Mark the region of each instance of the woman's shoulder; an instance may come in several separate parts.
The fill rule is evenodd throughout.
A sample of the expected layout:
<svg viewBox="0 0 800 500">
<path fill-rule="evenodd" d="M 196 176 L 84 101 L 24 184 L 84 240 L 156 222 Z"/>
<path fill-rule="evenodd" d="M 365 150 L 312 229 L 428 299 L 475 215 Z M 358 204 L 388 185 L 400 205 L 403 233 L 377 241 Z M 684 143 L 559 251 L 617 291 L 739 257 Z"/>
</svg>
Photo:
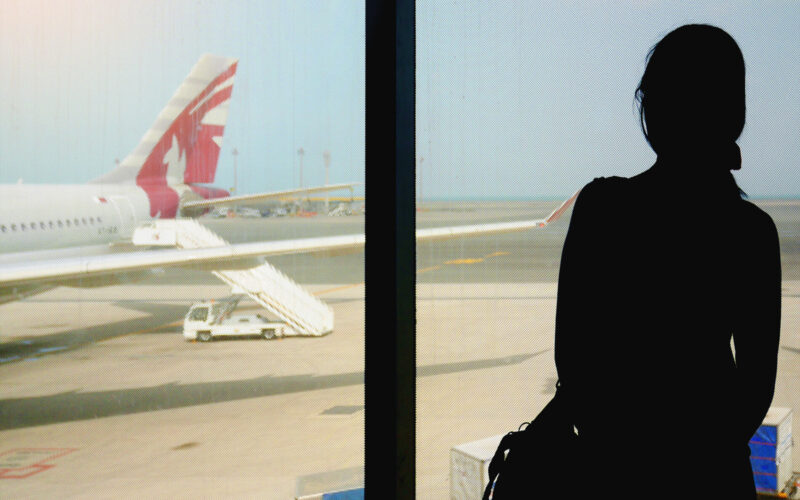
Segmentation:
<svg viewBox="0 0 800 500">
<path fill-rule="evenodd" d="M 740 209 L 737 214 L 742 227 L 747 227 L 753 230 L 761 232 L 766 236 L 774 237 L 777 241 L 777 228 L 772 218 L 768 213 L 751 201 L 742 199 L 739 205 Z"/>
<path fill-rule="evenodd" d="M 769 224 L 773 223 L 772 219 L 767 212 L 751 201 L 746 199 L 742 199 L 740 205 L 740 212 L 753 221 L 765 224 Z"/>
<path fill-rule="evenodd" d="M 616 176 L 604 177 L 596 177 L 591 181 L 585 185 L 583 189 L 593 192 L 603 192 L 621 189 L 623 189 L 630 185 L 632 179 Z"/>
<path fill-rule="evenodd" d="M 575 201 L 570 225 L 582 225 L 593 227 L 595 222 L 601 221 L 611 217 L 620 210 L 624 208 L 625 200 L 630 197 L 624 193 L 630 190 L 625 189 L 628 179 L 616 177 L 597 177 L 582 187 Z M 577 220 L 583 223 L 574 222 Z"/>
<path fill-rule="evenodd" d="M 618 198 L 626 190 L 630 183 L 630 179 L 615 176 L 609 177 L 596 177 L 582 188 L 576 201 L 576 205 L 580 200 L 584 205 L 590 203 L 606 203 Z"/>
</svg>

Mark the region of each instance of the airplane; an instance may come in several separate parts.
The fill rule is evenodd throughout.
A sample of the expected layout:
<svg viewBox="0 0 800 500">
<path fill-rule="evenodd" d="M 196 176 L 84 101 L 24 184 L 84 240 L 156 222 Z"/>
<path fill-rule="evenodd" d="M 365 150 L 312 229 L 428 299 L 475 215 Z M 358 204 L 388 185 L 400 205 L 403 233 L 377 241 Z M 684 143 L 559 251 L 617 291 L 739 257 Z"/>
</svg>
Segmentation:
<svg viewBox="0 0 800 500">
<path fill-rule="evenodd" d="M 155 268 L 178 267 L 212 270 L 231 268 L 274 255 L 362 248 L 366 237 L 362 234 L 232 244 L 208 248 L 182 249 L 133 249 L 131 239 L 136 227 L 151 220 L 197 215 L 213 208 L 307 193 L 352 188 L 356 183 L 330 185 L 251 195 L 231 196 L 226 190 L 205 185 L 214 181 L 238 60 L 207 54 L 202 56 L 135 148 L 116 168 L 85 185 L 50 185 L 22 184 L 0 185 L 0 304 L 37 294 L 58 286 L 87 287 L 103 286 L 143 279 Z M 417 230 L 418 241 L 525 230 L 544 226 L 558 218 L 576 198 L 576 193 L 545 219 Z"/>
</svg>

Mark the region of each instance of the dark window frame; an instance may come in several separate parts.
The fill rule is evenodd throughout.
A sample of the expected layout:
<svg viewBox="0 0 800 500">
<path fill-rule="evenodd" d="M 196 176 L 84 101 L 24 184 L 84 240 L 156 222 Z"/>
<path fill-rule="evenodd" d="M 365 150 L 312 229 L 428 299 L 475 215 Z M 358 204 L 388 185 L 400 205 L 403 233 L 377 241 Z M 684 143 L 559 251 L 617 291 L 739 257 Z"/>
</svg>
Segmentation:
<svg viewBox="0 0 800 500">
<path fill-rule="evenodd" d="M 392 498 L 415 498 L 416 338 L 416 301 L 415 185 L 415 0 L 367 0 L 366 7 L 366 154 L 365 183 L 371 209 L 366 219 L 365 272 L 365 332 L 365 436 L 365 493 L 371 497 Z M 386 266 L 387 256 L 393 265 Z"/>
</svg>

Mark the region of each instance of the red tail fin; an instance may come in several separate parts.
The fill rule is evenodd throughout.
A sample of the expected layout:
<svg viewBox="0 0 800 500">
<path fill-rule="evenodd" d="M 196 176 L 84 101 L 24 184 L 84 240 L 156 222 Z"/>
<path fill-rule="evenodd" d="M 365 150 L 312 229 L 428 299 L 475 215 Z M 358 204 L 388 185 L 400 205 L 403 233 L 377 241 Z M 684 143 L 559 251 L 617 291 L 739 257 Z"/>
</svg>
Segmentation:
<svg viewBox="0 0 800 500">
<path fill-rule="evenodd" d="M 167 187 L 191 183 L 212 183 L 214 179 L 238 60 L 212 55 L 203 55 L 137 146 L 115 170 L 93 181 L 97 183 L 121 183 L 134 181 L 145 190 L 150 198 L 152 216 L 172 217 L 177 207 L 177 192 Z"/>
</svg>

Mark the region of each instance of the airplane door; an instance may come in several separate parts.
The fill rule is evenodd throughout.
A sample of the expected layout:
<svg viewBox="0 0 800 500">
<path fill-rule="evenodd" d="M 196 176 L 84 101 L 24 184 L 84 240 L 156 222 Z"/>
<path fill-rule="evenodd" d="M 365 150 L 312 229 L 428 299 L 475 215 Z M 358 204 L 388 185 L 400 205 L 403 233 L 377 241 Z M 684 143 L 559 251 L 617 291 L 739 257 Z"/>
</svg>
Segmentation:
<svg viewBox="0 0 800 500">
<path fill-rule="evenodd" d="M 128 198 L 120 196 L 113 196 L 109 198 L 119 215 L 120 225 L 119 233 L 120 237 L 128 238 L 132 236 L 133 232 L 137 225 L 134 208 L 131 202 Z"/>
</svg>

